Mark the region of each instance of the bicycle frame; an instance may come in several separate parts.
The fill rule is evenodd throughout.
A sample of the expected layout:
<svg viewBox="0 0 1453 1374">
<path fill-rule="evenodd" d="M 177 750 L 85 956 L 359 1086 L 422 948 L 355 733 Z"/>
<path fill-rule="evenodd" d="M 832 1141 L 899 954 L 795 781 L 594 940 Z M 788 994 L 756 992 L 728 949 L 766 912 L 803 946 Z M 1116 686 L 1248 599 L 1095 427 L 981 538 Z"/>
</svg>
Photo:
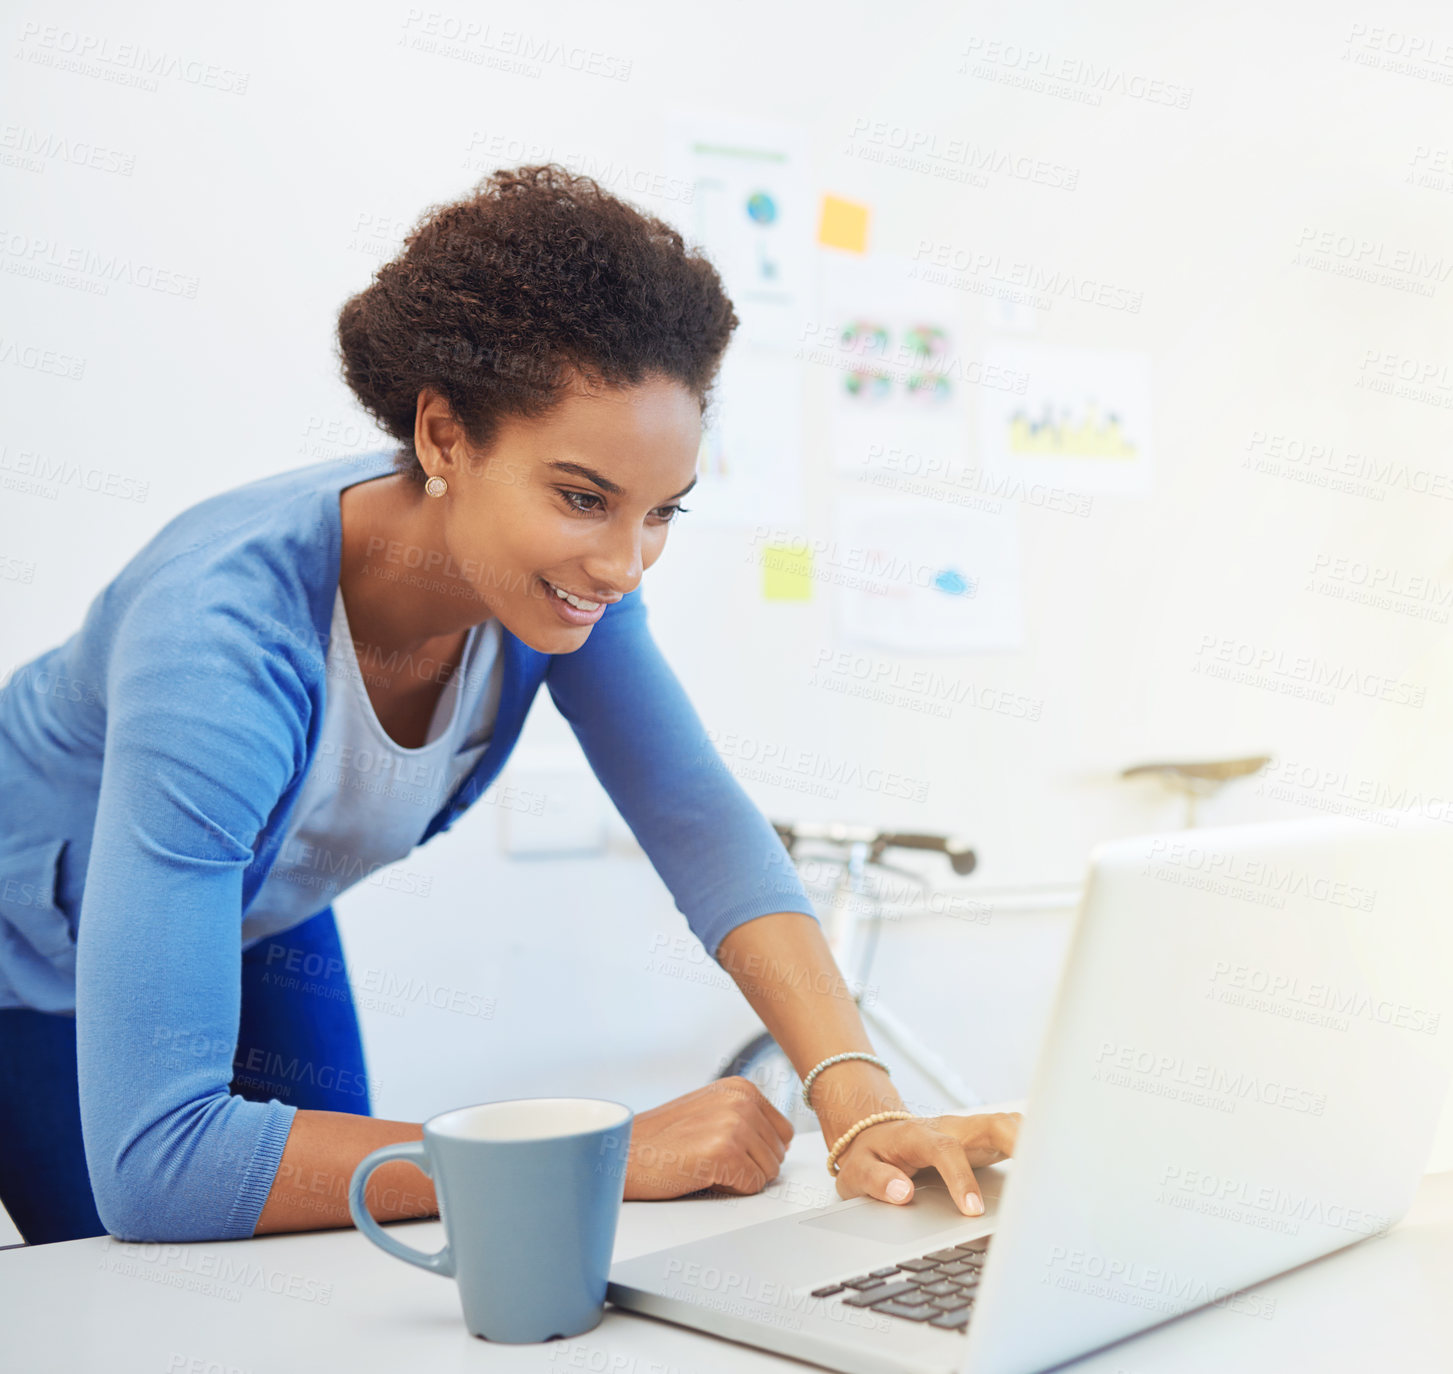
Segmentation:
<svg viewBox="0 0 1453 1374">
<path fill-rule="evenodd" d="M 954 1108 L 973 1110 L 984 1101 L 941 1056 L 930 1050 L 906 1024 L 875 997 L 867 997 L 862 974 L 867 962 L 861 956 L 866 947 L 862 920 L 853 905 L 855 898 L 869 898 L 873 920 L 881 922 L 882 898 L 868 890 L 867 871 L 870 865 L 887 871 L 905 872 L 869 857 L 872 846 L 866 838 L 849 841 L 829 907 L 824 934 L 837 966 L 849 981 L 860 1015 L 865 1023 L 920 1071 Z"/>
</svg>

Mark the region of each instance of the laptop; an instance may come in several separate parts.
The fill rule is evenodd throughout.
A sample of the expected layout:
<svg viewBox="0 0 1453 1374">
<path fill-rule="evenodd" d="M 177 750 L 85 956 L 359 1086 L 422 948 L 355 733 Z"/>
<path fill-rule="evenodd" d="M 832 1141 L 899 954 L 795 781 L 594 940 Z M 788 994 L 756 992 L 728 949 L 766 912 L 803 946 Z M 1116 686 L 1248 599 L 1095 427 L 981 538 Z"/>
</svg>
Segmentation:
<svg viewBox="0 0 1453 1374">
<path fill-rule="evenodd" d="M 1453 829 L 1401 813 L 1364 813 L 1364 819 L 1336 817 L 1181 831 L 1106 842 L 1095 848 L 1012 1160 L 978 1171 L 987 1210 L 971 1220 L 956 1209 L 935 1169 L 919 1171 L 911 1203 L 842 1200 L 613 1264 L 606 1296 L 616 1305 L 850 1374 L 1019 1374 L 1046 1369 L 1208 1304 L 1230 1309 L 1251 1322 L 1272 1318 L 1275 1298 L 1247 1287 L 1332 1251 L 1384 1233 L 1409 1207 L 1426 1165 L 1452 1071 L 1453 1022 L 1445 1025 L 1453 966 Z M 979 1043 L 962 1051 L 966 1061 L 993 1051 Z"/>
</svg>

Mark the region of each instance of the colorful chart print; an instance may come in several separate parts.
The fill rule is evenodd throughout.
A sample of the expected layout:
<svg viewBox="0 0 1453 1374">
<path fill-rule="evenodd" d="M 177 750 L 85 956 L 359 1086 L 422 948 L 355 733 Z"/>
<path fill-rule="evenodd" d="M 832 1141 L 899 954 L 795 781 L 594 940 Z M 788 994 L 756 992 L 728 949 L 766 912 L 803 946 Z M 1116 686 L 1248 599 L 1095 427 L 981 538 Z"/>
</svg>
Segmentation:
<svg viewBox="0 0 1453 1374">
<path fill-rule="evenodd" d="M 1016 457 L 1032 456 L 1067 458 L 1135 459 L 1138 449 L 1127 436 L 1120 416 L 1114 412 L 1102 413 L 1097 402 L 1091 399 L 1078 416 L 1065 406 L 1056 414 L 1051 403 L 1045 402 L 1037 418 L 1024 411 L 1017 412 L 1010 418 L 1009 452 Z"/>
<path fill-rule="evenodd" d="M 825 254 L 821 266 L 821 316 L 813 347 L 800 350 L 817 372 L 827 370 L 831 386 L 830 429 L 835 469 L 844 476 L 861 477 L 891 454 L 909 455 L 905 462 L 938 470 L 966 460 L 969 451 L 968 396 L 979 362 L 967 352 L 960 325 L 962 302 L 953 290 L 924 280 L 906 255 L 867 255 Z"/>
<path fill-rule="evenodd" d="M 950 404 L 954 393 L 953 383 L 942 372 L 934 370 L 935 362 L 945 356 L 949 334 L 945 328 L 930 324 L 912 324 L 900 329 L 895 339 L 894 329 L 883 320 L 858 318 L 845 323 L 837 332 L 837 348 L 846 360 L 856 357 L 882 361 L 881 365 L 846 370 L 842 380 L 843 395 L 864 404 L 881 405 L 896 397 L 919 407 Z"/>
<path fill-rule="evenodd" d="M 1018 390 L 985 391 L 980 403 L 980 448 L 985 470 L 1076 492 L 1147 496 L 1152 487 L 1151 368 L 1148 354 L 999 341 L 986 352 L 986 362 L 998 368 L 997 376 L 1020 378 Z"/>
</svg>

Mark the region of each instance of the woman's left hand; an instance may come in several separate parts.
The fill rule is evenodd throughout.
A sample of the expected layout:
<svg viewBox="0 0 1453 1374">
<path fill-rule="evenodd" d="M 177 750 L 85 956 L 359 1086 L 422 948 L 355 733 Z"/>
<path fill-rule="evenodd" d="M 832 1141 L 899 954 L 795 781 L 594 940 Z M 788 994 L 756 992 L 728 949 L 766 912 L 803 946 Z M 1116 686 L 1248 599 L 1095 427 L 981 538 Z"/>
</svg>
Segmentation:
<svg viewBox="0 0 1453 1374">
<path fill-rule="evenodd" d="M 924 1167 L 935 1167 L 965 1216 L 977 1216 L 983 1213 L 982 1195 L 972 1169 L 999 1162 L 1013 1154 L 1022 1114 L 1015 1112 L 960 1116 L 952 1115 L 880 1122 L 861 1131 L 838 1158 L 837 1192 L 844 1199 L 865 1195 L 900 1205 L 911 1201 L 914 1191 L 911 1173 Z"/>
</svg>

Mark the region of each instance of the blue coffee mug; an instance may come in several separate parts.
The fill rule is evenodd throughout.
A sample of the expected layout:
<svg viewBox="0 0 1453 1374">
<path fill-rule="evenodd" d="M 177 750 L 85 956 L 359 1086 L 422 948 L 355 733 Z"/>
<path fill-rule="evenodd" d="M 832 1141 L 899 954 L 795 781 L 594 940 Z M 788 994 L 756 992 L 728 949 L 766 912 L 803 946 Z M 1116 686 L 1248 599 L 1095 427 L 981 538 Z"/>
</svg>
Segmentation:
<svg viewBox="0 0 1453 1374">
<path fill-rule="evenodd" d="M 527 1343 L 580 1335 L 601 1322 L 623 1191 L 633 1112 L 623 1104 L 602 1099 L 555 1097 L 508 1100 L 460 1108 L 436 1115 L 423 1124 L 424 1140 L 394 1143 L 371 1152 L 359 1164 L 350 1182 L 349 1209 L 357 1229 L 389 1254 L 458 1282 L 465 1323 L 472 1334 L 496 1342 Z M 433 1179 L 447 1244 L 432 1255 L 402 1243 L 385 1232 L 363 1204 L 368 1177 L 381 1163 L 407 1159 Z"/>
</svg>

